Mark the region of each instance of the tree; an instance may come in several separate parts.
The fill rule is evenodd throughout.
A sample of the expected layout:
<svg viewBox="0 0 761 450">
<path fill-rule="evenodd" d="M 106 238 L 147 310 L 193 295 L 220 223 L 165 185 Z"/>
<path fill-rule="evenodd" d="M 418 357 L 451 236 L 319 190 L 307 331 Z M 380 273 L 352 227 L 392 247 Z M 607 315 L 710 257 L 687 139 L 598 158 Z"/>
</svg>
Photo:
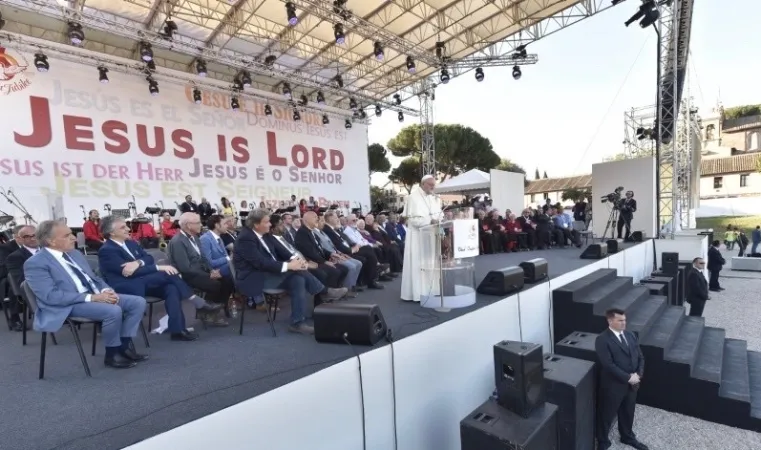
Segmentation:
<svg viewBox="0 0 761 450">
<path fill-rule="evenodd" d="M 761 154 L 759 154 L 756 158 L 756 171 L 760 173 L 761 173 Z"/>
<path fill-rule="evenodd" d="M 375 143 L 368 146 L 368 159 L 370 176 L 374 173 L 387 173 L 391 168 L 391 164 L 387 156 L 387 151 L 381 144 Z"/>
<path fill-rule="evenodd" d="M 371 207 L 374 208 L 379 205 L 381 209 L 385 209 L 387 204 L 388 196 L 386 191 L 381 188 L 377 186 L 370 186 Z"/>
<path fill-rule="evenodd" d="M 540 175 L 540 173 L 538 167 L 535 170 L 535 175 L 534 179 L 537 180 L 541 178 Z"/>
<path fill-rule="evenodd" d="M 398 166 L 391 171 L 388 177 L 390 181 L 401 185 L 406 189 L 408 194 L 410 193 L 413 186 L 418 183 L 422 177 L 422 167 L 419 157 L 412 156 L 402 160 Z"/>
<path fill-rule="evenodd" d="M 547 172 L 545 171 L 544 170 L 543 178 L 546 179 L 548 178 Z"/>
<path fill-rule="evenodd" d="M 457 175 L 472 169 L 478 169 L 488 171 L 500 164 L 500 158 L 494 151 L 490 141 L 471 128 L 456 124 L 438 124 L 433 127 L 436 150 L 436 163 L 441 182 L 448 177 Z M 416 124 L 404 128 L 393 138 L 388 142 L 387 147 L 395 157 L 421 157 L 421 126 Z"/>
<path fill-rule="evenodd" d="M 583 201 L 591 196 L 591 192 L 586 189 L 570 188 L 563 191 L 560 198 L 564 201 L 570 200 L 576 202 Z"/>
</svg>

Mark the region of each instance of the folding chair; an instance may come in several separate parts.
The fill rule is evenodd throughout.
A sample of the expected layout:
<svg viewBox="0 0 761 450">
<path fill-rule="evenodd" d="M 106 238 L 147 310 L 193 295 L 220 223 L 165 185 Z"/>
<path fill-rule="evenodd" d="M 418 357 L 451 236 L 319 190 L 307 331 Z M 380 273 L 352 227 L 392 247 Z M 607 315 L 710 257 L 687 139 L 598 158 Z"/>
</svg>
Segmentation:
<svg viewBox="0 0 761 450">
<path fill-rule="evenodd" d="M 274 337 L 278 336 L 275 329 L 274 323 L 279 306 L 279 301 L 286 293 L 286 291 L 282 289 L 265 289 L 263 293 L 266 305 L 267 305 L 267 319 L 270 325 L 273 336 Z M 239 323 L 239 335 L 243 335 L 243 330 L 244 318 L 247 305 L 242 305 Z M 237 281 L 237 274 L 233 263 L 231 259 L 229 265 L 234 283 Z"/>
</svg>

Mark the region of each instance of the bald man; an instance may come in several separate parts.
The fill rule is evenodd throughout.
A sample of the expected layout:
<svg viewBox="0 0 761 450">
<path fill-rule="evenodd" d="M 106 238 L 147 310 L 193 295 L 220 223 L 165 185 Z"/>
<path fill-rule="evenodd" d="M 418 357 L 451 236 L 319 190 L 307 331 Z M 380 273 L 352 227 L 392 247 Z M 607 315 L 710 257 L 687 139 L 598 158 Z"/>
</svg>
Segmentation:
<svg viewBox="0 0 761 450">
<path fill-rule="evenodd" d="M 321 246 L 319 239 L 314 233 L 318 224 L 318 217 L 316 213 L 312 211 L 306 211 L 302 218 L 302 225 L 295 234 L 295 246 L 298 251 L 303 254 L 306 259 L 318 265 L 318 270 L 314 273 L 326 287 L 333 288 L 341 288 L 348 273 L 348 268 L 342 265 L 334 263 L 330 261 L 330 253 Z"/>
</svg>

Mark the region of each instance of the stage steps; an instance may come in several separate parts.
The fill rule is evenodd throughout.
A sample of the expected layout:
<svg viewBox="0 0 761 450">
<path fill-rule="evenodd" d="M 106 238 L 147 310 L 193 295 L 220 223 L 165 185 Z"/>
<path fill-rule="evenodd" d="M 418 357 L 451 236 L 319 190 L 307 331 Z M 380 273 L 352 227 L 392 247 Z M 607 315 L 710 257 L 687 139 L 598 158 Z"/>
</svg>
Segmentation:
<svg viewBox="0 0 761 450">
<path fill-rule="evenodd" d="M 703 318 L 686 316 L 685 307 L 669 306 L 665 297 L 649 295 L 644 287 L 631 284 L 631 278 L 612 276 L 613 269 L 601 269 L 553 291 L 555 353 L 596 362 L 594 343 L 598 333 L 607 327 L 603 314 L 606 309 L 614 307 L 624 310 L 627 316 L 627 329 L 638 334 L 642 351 L 645 357 L 645 372 L 638 396 L 639 403 L 735 427 L 761 432 L 761 352 L 748 351 L 746 341 L 728 338 L 724 329 L 706 326 Z"/>
</svg>

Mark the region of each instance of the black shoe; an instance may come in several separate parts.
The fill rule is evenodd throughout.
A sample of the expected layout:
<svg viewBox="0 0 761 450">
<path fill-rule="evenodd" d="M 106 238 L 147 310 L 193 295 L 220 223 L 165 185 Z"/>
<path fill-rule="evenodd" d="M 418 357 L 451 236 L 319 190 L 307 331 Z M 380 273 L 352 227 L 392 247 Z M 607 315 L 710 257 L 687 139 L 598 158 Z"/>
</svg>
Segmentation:
<svg viewBox="0 0 761 450">
<path fill-rule="evenodd" d="M 15 320 L 17 321 L 12 321 L 10 326 L 12 331 L 18 332 L 22 332 L 24 328 L 23 324 L 21 321 Z"/>
<path fill-rule="evenodd" d="M 196 334 L 185 330 L 183 332 L 179 333 L 172 333 L 171 336 L 171 340 L 174 341 L 194 341 L 198 339 L 200 337 Z"/>
<path fill-rule="evenodd" d="M 605 443 L 602 443 L 598 441 L 597 448 L 597 450 L 606 450 L 608 449 L 613 445 L 609 442 Z"/>
<path fill-rule="evenodd" d="M 121 351 L 120 354 L 122 356 L 129 360 L 136 362 L 140 362 L 148 360 L 149 358 L 148 356 L 139 354 L 134 351 L 133 349 L 129 348 L 128 349 Z"/>
<path fill-rule="evenodd" d="M 368 289 L 379 290 L 385 289 L 383 288 L 385 287 L 377 283 L 373 283 L 369 285 L 368 284 Z"/>
<path fill-rule="evenodd" d="M 363 292 L 364 290 L 364 288 L 360 286 L 355 286 L 352 288 L 352 292 Z"/>
<path fill-rule="evenodd" d="M 726 288 L 719 287 L 718 290 L 720 291 L 724 291 L 725 289 Z"/>
<path fill-rule="evenodd" d="M 390 277 L 385 275 L 383 275 L 379 277 L 378 278 L 379 281 L 388 282 L 393 280 L 394 279 Z"/>
<path fill-rule="evenodd" d="M 203 306 L 197 310 L 201 311 L 210 312 L 215 312 L 223 308 L 224 305 L 220 304 L 212 304 L 208 302 L 205 302 Z"/>
<path fill-rule="evenodd" d="M 104 360 L 104 364 L 108 367 L 119 369 L 123 369 L 135 367 L 137 364 L 135 361 L 131 360 L 120 354 L 117 354 L 112 357 L 108 358 L 108 357 Z"/>
<path fill-rule="evenodd" d="M 716 292 L 720 292 L 720 289 L 716 288 L 718 289 L 709 289 L 709 291 Z"/>
<path fill-rule="evenodd" d="M 649 447 L 635 439 L 636 440 L 621 440 L 622 444 L 630 446 L 638 450 L 649 450 Z"/>
</svg>

